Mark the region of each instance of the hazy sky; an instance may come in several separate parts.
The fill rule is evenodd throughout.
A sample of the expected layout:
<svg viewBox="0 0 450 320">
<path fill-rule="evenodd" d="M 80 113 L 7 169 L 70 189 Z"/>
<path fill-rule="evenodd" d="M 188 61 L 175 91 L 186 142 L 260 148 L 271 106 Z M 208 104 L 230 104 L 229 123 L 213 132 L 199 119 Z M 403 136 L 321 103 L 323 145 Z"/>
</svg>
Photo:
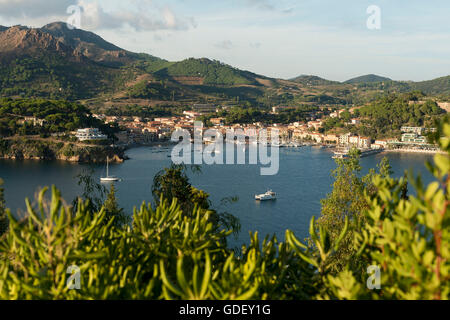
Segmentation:
<svg viewBox="0 0 450 320">
<path fill-rule="evenodd" d="M 0 25 L 10 25 L 19 24 L 38 27 L 53 21 L 68 21 L 67 7 L 77 4 L 81 9 L 81 28 L 97 33 L 105 39 L 125 49 L 138 52 L 144 52 L 169 60 L 180 60 L 191 57 L 206 57 L 219 60 L 239 68 L 274 77 L 291 78 L 301 74 L 312 74 L 333 80 L 345 80 L 358 75 L 373 73 L 399 80 L 426 80 L 450 74 L 450 0 L 277 0 L 120 0 L 0 0 Z M 370 15 L 366 11 L 371 4 L 381 8 L 381 30 L 369 30 L 366 23 Z"/>
</svg>

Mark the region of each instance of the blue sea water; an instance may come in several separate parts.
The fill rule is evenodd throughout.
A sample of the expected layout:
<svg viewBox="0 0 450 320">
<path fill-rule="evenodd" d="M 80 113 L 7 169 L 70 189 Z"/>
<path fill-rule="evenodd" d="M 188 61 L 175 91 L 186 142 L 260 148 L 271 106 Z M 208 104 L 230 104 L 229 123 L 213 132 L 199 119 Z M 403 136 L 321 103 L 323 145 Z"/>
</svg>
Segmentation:
<svg viewBox="0 0 450 320">
<path fill-rule="evenodd" d="M 260 165 L 202 165 L 200 174 L 189 173 L 192 184 L 198 188 L 208 192 L 214 208 L 220 211 L 225 211 L 233 214 L 239 218 L 242 225 L 241 232 L 237 238 L 229 239 L 232 246 L 238 246 L 249 241 L 249 231 L 258 231 L 260 236 L 276 234 L 278 238 L 284 239 L 285 230 L 291 228 L 300 239 L 307 238 L 310 218 L 320 215 L 320 201 L 331 191 L 333 180 L 330 174 L 336 165 L 329 150 L 312 147 L 304 147 L 299 149 L 280 149 L 280 161 L 278 174 L 273 176 L 260 176 Z M 0 176 L 4 181 L 5 194 L 7 205 L 16 215 L 24 215 L 25 197 L 35 200 L 37 190 L 44 186 L 56 185 L 62 192 L 63 196 L 69 204 L 81 191 L 75 176 L 92 167 L 96 179 L 105 174 L 105 167 L 101 165 L 94 166 L 54 161 L 49 162 L 0 160 Z M 122 164 L 110 165 L 110 172 L 124 180 L 116 184 L 119 204 L 131 215 L 135 206 L 139 207 L 143 201 L 151 202 L 151 187 L 155 174 L 171 164 L 170 149 L 161 147 L 142 147 L 128 150 L 127 155 L 131 158 Z M 389 158 L 395 176 L 402 176 L 405 170 L 411 170 L 422 175 L 425 182 L 430 182 L 432 177 L 425 168 L 424 161 L 432 161 L 432 156 L 419 154 L 390 154 L 377 155 L 361 159 L 363 170 L 362 174 L 367 173 L 370 168 L 375 168 L 385 155 Z M 255 194 L 264 193 L 270 188 L 278 194 L 277 201 L 258 202 L 253 199 Z M 239 201 L 226 205 L 221 205 L 222 198 L 237 196 Z"/>
</svg>

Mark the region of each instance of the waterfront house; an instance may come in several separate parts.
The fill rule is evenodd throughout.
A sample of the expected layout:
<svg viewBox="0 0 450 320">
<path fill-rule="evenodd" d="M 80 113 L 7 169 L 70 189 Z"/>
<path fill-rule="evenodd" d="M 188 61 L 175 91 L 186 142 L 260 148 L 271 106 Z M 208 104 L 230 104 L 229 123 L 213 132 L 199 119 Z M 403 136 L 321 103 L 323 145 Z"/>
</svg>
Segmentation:
<svg viewBox="0 0 450 320">
<path fill-rule="evenodd" d="M 382 146 L 383 148 L 387 147 L 388 143 L 387 140 L 377 140 L 376 139 L 375 144 Z"/>
<path fill-rule="evenodd" d="M 379 150 L 380 149 L 384 149 L 384 146 L 380 145 L 381 144 L 373 143 L 375 144 L 371 144 L 371 149 Z"/>
<path fill-rule="evenodd" d="M 347 146 L 349 144 L 349 140 L 351 135 L 351 133 L 349 133 L 339 136 L 339 144 L 343 146 Z"/>
<path fill-rule="evenodd" d="M 360 137 L 359 140 L 359 145 L 358 143 L 359 148 L 365 149 L 369 149 L 371 145 L 371 139 L 368 137 Z"/>
<path fill-rule="evenodd" d="M 310 136 L 312 140 L 318 143 L 321 143 L 323 140 L 323 136 L 321 134 L 317 133 L 311 133 Z"/>
<path fill-rule="evenodd" d="M 352 145 L 356 147 L 357 146 L 359 146 L 359 136 L 354 135 L 350 135 L 349 138 L 348 144 Z"/>
<path fill-rule="evenodd" d="M 427 141 L 426 137 L 419 135 L 416 133 L 406 133 L 402 135 L 401 140 L 402 142 L 407 143 L 422 144 L 426 144 L 427 142 Z"/>
<path fill-rule="evenodd" d="M 96 128 L 86 128 L 84 129 L 78 129 L 76 135 L 75 135 L 78 139 L 80 141 L 99 140 L 106 140 L 107 136 L 103 134 Z"/>
<path fill-rule="evenodd" d="M 337 135 L 331 134 L 329 134 L 324 136 L 324 141 L 328 143 L 335 143 L 335 144 L 339 143 L 339 137 Z"/>
</svg>

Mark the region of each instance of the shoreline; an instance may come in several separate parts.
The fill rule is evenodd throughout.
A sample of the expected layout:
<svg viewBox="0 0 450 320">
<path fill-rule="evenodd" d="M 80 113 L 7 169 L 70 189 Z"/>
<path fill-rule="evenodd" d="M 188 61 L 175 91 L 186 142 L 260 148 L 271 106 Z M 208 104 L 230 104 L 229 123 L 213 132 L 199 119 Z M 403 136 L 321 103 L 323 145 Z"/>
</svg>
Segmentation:
<svg viewBox="0 0 450 320">
<path fill-rule="evenodd" d="M 407 149 L 385 149 L 383 152 L 383 153 L 387 152 L 388 153 L 396 153 L 415 154 L 413 153 L 420 154 L 447 154 L 443 151 L 439 150 L 425 150 Z"/>
<path fill-rule="evenodd" d="M 81 144 L 72 142 L 32 137 L 16 137 L 12 139 L 6 139 L 2 145 L 0 151 L 0 159 L 9 160 L 53 161 L 53 160 L 76 163 L 84 163 L 88 164 L 105 163 L 107 158 L 110 158 L 112 163 L 121 163 L 127 159 L 124 148 L 107 145 L 95 145 Z"/>
<path fill-rule="evenodd" d="M 104 163 L 104 160 L 90 159 L 82 159 L 78 156 L 63 156 L 59 155 L 55 157 L 23 157 L 23 155 L 18 157 L 12 156 L 6 156 L 0 156 L 0 160 L 21 161 L 57 161 L 76 164 L 95 164 Z M 169 141 L 162 141 L 158 142 L 144 143 L 146 144 L 139 143 L 127 145 L 118 145 L 114 146 L 123 149 L 123 155 L 113 154 L 111 163 L 115 163 L 119 164 L 123 163 L 130 158 L 125 154 L 127 150 L 145 147 L 159 147 L 161 148 L 176 145 L 176 143 Z M 392 153 L 415 154 L 426 154 L 430 155 L 439 154 L 447 154 L 440 150 L 429 150 L 407 149 L 385 149 L 378 153 Z M 329 150 L 334 148 L 331 146 L 325 146 L 317 144 L 301 145 L 297 148 L 308 147 L 318 147 Z M 371 154 L 366 156 L 371 156 Z"/>
</svg>

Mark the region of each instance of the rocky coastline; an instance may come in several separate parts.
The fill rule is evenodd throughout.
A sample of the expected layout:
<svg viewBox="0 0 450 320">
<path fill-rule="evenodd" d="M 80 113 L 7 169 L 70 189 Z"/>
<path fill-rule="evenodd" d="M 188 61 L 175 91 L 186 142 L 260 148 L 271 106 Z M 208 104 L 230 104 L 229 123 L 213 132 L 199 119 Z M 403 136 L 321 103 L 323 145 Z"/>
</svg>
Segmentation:
<svg viewBox="0 0 450 320">
<path fill-rule="evenodd" d="M 19 138 L 0 141 L 0 159 L 21 160 L 49 161 L 56 160 L 77 163 L 105 163 L 108 157 L 110 163 L 122 163 L 128 159 L 125 154 L 125 148 L 112 146 L 83 145 L 67 142 L 55 141 Z"/>
</svg>

